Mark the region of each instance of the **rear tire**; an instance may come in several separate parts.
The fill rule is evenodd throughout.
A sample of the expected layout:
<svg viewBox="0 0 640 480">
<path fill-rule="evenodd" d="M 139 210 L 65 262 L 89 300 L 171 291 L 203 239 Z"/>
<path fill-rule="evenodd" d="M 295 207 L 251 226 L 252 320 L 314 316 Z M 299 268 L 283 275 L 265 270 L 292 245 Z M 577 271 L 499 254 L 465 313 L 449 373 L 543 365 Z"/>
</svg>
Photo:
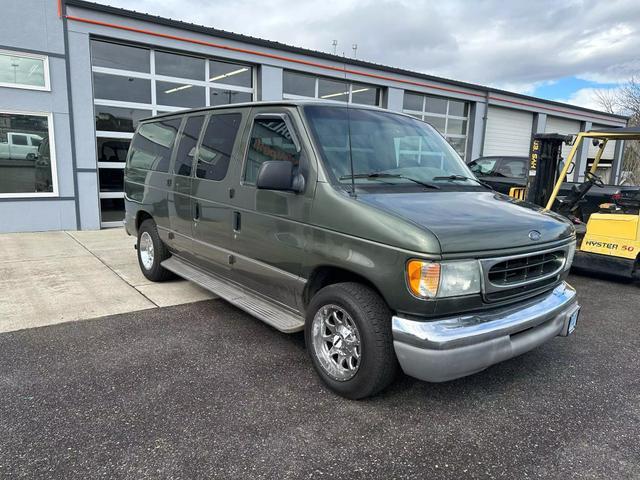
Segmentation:
<svg viewBox="0 0 640 480">
<path fill-rule="evenodd" d="M 330 285 L 320 290 L 312 299 L 307 310 L 305 329 L 305 339 L 307 350 L 317 374 L 330 389 L 342 396 L 352 399 L 360 399 L 377 394 L 393 382 L 398 366 L 393 345 L 391 327 L 391 312 L 382 298 L 371 288 L 362 284 L 349 282 Z"/>
<path fill-rule="evenodd" d="M 158 235 L 156 224 L 153 220 L 148 219 L 143 221 L 138 230 L 137 252 L 138 262 L 143 275 L 148 279 L 155 282 L 161 282 L 173 278 L 173 273 L 161 266 L 161 262 L 170 257 L 170 253 Z"/>
</svg>

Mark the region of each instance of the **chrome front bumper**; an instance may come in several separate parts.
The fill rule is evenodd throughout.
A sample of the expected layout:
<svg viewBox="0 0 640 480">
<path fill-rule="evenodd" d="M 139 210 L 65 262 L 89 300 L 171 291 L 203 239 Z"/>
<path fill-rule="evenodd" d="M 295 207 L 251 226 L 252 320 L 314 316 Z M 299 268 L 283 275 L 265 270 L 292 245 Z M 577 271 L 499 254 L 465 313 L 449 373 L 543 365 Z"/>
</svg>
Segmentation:
<svg viewBox="0 0 640 480">
<path fill-rule="evenodd" d="M 553 290 L 542 296 L 514 305 L 484 312 L 445 318 L 433 321 L 417 321 L 397 316 L 392 317 L 392 327 L 395 351 L 401 366 L 406 374 L 422 380 L 433 382 L 443 382 L 475 373 L 497 363 L 519 355 L 540 345 L 558 335 L 567 335 L 569 317 L 579 309 L 575 290 L 564 281 Z"/>
</svg>

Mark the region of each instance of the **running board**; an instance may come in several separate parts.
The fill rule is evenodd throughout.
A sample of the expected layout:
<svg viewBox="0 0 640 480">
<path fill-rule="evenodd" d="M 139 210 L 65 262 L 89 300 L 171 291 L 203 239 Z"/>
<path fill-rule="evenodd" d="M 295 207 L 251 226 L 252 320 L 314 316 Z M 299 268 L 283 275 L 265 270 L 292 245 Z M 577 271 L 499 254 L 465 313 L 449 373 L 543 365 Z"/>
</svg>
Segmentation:
<svg viewBox="0 0 640 480">
<path fill-rule="evenodd" d="M 174 256 L 173 256 L 161 263 L 163 267 L 179 276 L 195 283 L 241 309 L 254 316 L 276 329 L 285 333 L 291 333 L 300 331 L 304 329 L 304 318 L 288 311 L 281 307 L 213 274 L 204 271 Z"/>
</svg>

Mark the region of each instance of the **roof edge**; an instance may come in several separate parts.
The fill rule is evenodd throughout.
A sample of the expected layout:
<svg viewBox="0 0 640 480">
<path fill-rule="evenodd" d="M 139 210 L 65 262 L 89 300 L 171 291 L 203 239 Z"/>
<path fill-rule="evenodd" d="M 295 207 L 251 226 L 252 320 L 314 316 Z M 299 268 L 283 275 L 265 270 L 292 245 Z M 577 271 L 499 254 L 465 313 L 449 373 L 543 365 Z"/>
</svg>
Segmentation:
<svg viewBox="0 0 640 480">
<path fill-rule="evenodd" d="M 431 75 L 404 69 L 351 58 L 343 57 L 320 51 L 290 45 L 278 42 L 236 33 L 174 19 L 83 0 L 62 0 L 67 5 L 152 23 L 245 43 L 323 59 L 345 64 L 413 77 L 425 80 L 444 83 L 473 90 L 499 94 L 555 106 L 567 108 L 582 112 L 601 115 L 616 119 L 628 121 L 630 116 L 610 113 L 546 99 L 481 85 Z"/>
</svg>

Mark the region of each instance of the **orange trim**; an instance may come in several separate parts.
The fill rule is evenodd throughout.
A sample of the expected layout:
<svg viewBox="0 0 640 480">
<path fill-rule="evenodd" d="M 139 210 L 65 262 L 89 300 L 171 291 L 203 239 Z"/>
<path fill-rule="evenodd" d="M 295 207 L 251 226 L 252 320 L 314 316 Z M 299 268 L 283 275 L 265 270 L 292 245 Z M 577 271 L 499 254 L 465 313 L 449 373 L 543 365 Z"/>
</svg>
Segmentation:
<svg viewBox="0 0 640 480">
<path fill-rule="evenodd" d="M 58 0 L 57 3 L 57 9 L 58 17 L 61 18 L 62 18 L 62 0 Z"/>
<path fill-rule="evenodd" d="M 294 63 L 300 64 L 343 73 L 348 73 L 388 81 L 434 89 L 449 92 L 485 98 L 484 94 L 465 91 L 421 82 L 402 79 L 324 64 L 260 51 L 236 47 L 185 37 L 157 32 L 149 30 L 79 17 L 67 15 L 68 20 L 138 33 L 216 48 Z M 610 118 L 587 114 L 576 113 L 566 109 L 542 106 L 530 103 L 489 96 L 488 99 L 555 112 L 566 113 L 583 117 L 609 121 Z"/>
</svg>

